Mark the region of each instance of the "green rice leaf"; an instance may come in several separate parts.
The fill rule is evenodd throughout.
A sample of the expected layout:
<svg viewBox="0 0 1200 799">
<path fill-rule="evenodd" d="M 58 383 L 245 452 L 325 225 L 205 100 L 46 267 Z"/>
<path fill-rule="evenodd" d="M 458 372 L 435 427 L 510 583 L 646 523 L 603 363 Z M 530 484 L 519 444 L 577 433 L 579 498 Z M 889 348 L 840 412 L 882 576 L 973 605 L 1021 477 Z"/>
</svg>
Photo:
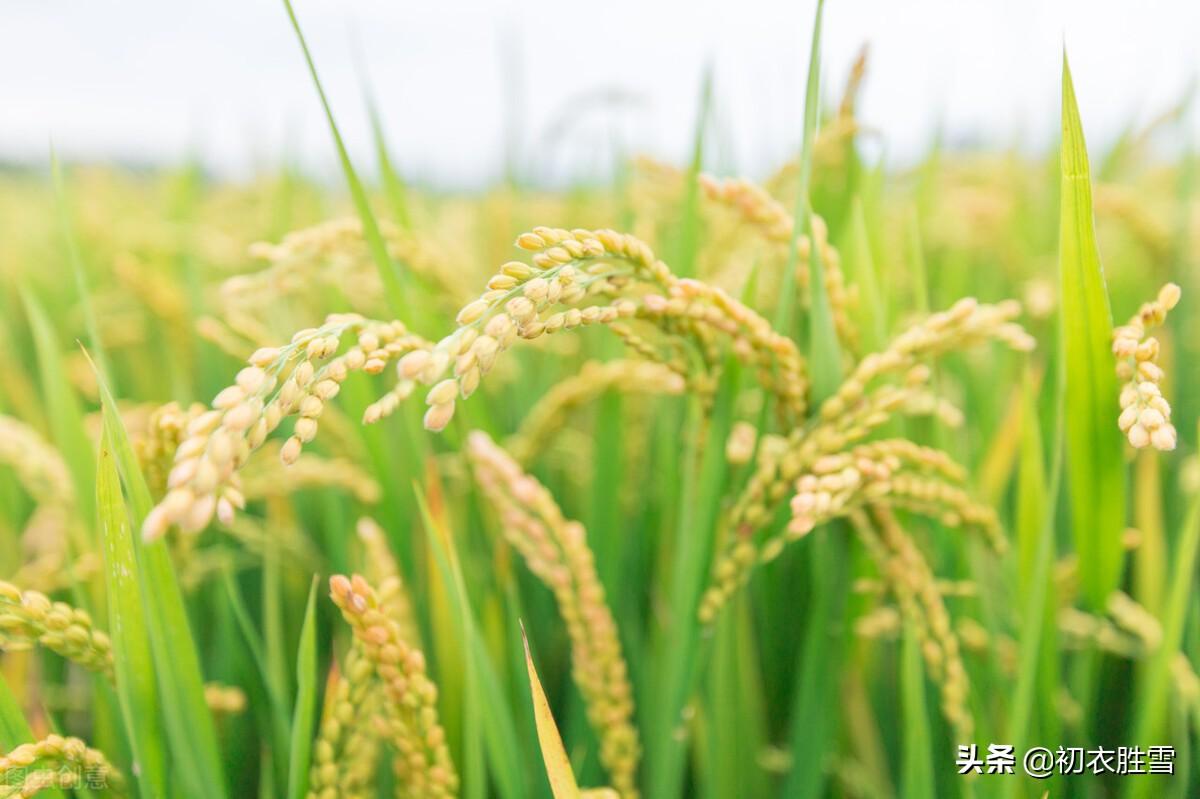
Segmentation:
<svg viewBox="0 0 1200 799">
<path fill-rule="evenodd" d="M 314 733 L 317 686 L 317 659 L 315 599 L 318 580 L 314 575 L 308 599 L 298 648 L 296 672 L 297 678 L 297 691 L 291 730 L 291 744 L 288 765 L 288 799 L 302 799 L 307 791 Z"/>
<path fill-rule="evenodd" d="M 453 540 L 441 517 L 435 517 L 423 492 L 414 485 L 419 510 L 427 533 L 426 540 L 447 589 L 456 629 L 465 656 L 462 664 L 464 693 L 462 700 L 464 751 L 462 769 L 464 796 L 481 795 L 487 784 L 483 758 L 485 754 L 500 795 L 513 798 L 522 796 L 521 757 L 516 747 L 515 727 L 508 713 L 508 703 L 493 705 L 500 683 L 488 658 L 472 610 Z"/>
<path fill-rule="evenodd" d="M 847 243 L 842 247 L 848 279 L 858 286 L 862 301 L 857 309 L 859 326 L 862 334 L 864 352 L 880 352 L 886 344 L 888 327 L 886 306 L 883 301 L 878 272 L 873 258 L 863 203 L 860 197 L 855 196 L 851 202 L 850 225 Z"/>
<path fill-rule="evenodd" d="M 109 617 L 118 702 L 133 754 L 133 771 L 141 791 L 150 796 L 166 796 L 165 757 L 158 704 L 155 668 L 146 625 L 145 605 L 135 543 L 112 449 L 109 423 L 106 418 L 98 461 L 96 490 Z"/>
<path fill-rule="evenodd" d="M 16 698 L 13 694 L 6 677 L 0 674 L 0 750 L 7 753 L 21 744 L 33 742 L 34 736 Z M 48 789 L 38 795 L 52 799 L 62 799 L 63 793 L 57 789 Z"/>
<path fill-rule="evenodd" d="M 84 426 L 83 413 L 76 390 L 68 378 L 59 339 L 46 312 L 31 292 L 21 292 L 36 350 L 43 396 L 54 442 L 70 470 L 81 517 L 90 522 L 95 518 L 95 453 Z"/>
<path fill-rule="evenodd" d="M 135 534 L 132 538 L 139 568 L 137 572 L 160 697 L 160 705 L 171 756 L 171 764 L 180 781 L 183 796 L 206 799 L 220 799 L 226 795 L 224 773 L 211 714 L 207 706 L 199 657 L 176 574 L 164 541 L 146 544 Z M 139 529 L 152 504 L 150 492 L 108 386 L 98 374 L 106 438 L 128 497 L 132 529 Z"/>
<path fill-rule="evenodd" d="M 675 249 L 672 255 L 673 268 L 681 276 L 691 276 L 695 274 L 695 264 L 699 243 L 701 226 L 700 213 L 700 188 L 698 179 L 703 168 L 706 135 L 710 121 L 713 89 L 713 75 L 711 65 L 706 67 L 702 81 L 699 103 L 692 141 L 692 154 L 688 168 L 680 219 L 676 234 Z"/>
<path fill-rule="evenodd" d="M 686 765 L 686 740 L 675 734 L 685 707 L 696 689 L 702 662 L 699 628 L 695 621 L 700 594 L 707 576 L 716 539 L 721 491 L 728 470 L 724 445 L 733 423 L 734 403 L 741 377 L 737 361 L 728 357 L 710 417 L 705 418 L 698 399 L 693 397 L 688 407 L 687 438 L 682 461 L 683 484 L 678 494 L 679 514 L 669 559 L 662 567 L 670 576 L 668 597 L 671 621 L 655 643 L 656 672 L 651 677 L 658 700 L 651 708 L 647 721 L 647 764 L 651 796 L 677 796 L 683 785 Z"/>
<path fill-rule="evenodd" d="M 84 267 L 70 210 L 66 184 L 60 162 L 52 147 L 51 152 L 51 169 L 62 237 L 72 272 L 88 338 L 89 350 L 98 370 L 110 386 L 115 386 L 114 378 L 101 342 L 98 326 Z"/>
<path fill-rule="evenodd" d="M 904 733 L 903 740 L 902 787 L 901 796 L 905 799 L 922 799 L 936 794 L 933 776 L 933 751 L 926 693 L 925 679 L 919 641 L 916 632 L 911 624 L 905 624 L 900 649 L 900 661 L 901 700 Z"/>
<path fill-rule="evenodd" d="M 338 127 L 311 54 L 290 0 L 284 0 L 284 4 L 301 49 L 315 88 L 317 92 L 337 150 L 340 164 L 363 228 L 364 236 L 384 286 L 385 297 L 392 313 L 401 319 L 408 319 L 406 276 L 389 254 L 366 191 L 354 168 Z"/>
<path fill-rule="evenodd" d="M 1180 651 L 1190 598 L 1195 584 L 1197 557 L 1200 552 L 1200 494 L 1192 498 L 1182 529 L 1178 532 L 1172 574 L 1166 597 L 1165 611 L 1162 619 L 1163 635 L 1161 643 L 1153 654 L 1140 679 L 1135 703 L 1136 717 L 1131 742 L 1144 747 L 1168 743 L 1168 714 L 1174 682 L 1171 676 L 1171 663 Z M 1125 796 L 1133 799 L 1162 794 L 1161 778 L 1138 779 L 1125 782 Z"/>
<path fill-rule="evenodd" d="M 1088 158 L 1068 63 L 1064 54 L 1062 80 L 1062 114 L 1060 258 L 1062 350 L 1066 375 L 1066 472 L 1083 597 L 1090 608 L 1099 610 L 1120 581 L 1123 556 L 1121 535 L 1126 523 L 1125 471 L 1123 461 L 1123 443 L 1116 421 L 1119 411 L 1111 345 L 1112 323 L 1107 291 L 1096 242 Z"/>
<path fill-rule="evenodd" d="M 366 102 L 369 115 L 373 140 L 384 191 L 388 204 L 397 224 L 404 228 L 411 228 L 411 221 L 406 187 L 403 180 L 395 168 L 389 150 L 378 107 L 374 95 L 367 91 Z"/>
<path fill-rule="evenodd" d="M 1053 601 L 1053 569 L 1055 561 L 1054 524 L 1062 469 L 1063 445 L 1061 424 L 1053 445 L 1053 461 L 1048 481 L 1043 459 L 1041 430 L 1034 397 L 1034 381 L 1027 378 L 1022 400 L 1022 430 L 1018 471 L 1017 508 L 1018 582 L 1024 601 L 1021 608 L 1021 631 L 1018 643 L 1018 671 L 1005 740 L 1021 752 L 1034 733 L 1038 710 L 1049 716 L 1049 697 L 1044 689 L 1047 679 L 1057 680 L 1057 654 L 1055 650 L 1056 610 Z M 1063 381 L 1059 379 L 1056 389 L 1056 415 L 1062 416 Z M 1009 785 L 1009 797 L 1023 796 L 1020 783 L 1014 779 Z"/>
<path fill-rule="evenodd" d="M 273 750 L 282 752 L 291 738 L 285 701 L 281 686 L 272 673 L 266 645 L 255 627 L 248 609 L 231 570 L 224 571 L 224 585 L 234 617 L 255 664 L 268 700 Z M 280 771 L 275 779 L 284 779 L 284 773 Z M 275 766 L 281 770 L 285 765 L 277 761 Z"/>
</svg>

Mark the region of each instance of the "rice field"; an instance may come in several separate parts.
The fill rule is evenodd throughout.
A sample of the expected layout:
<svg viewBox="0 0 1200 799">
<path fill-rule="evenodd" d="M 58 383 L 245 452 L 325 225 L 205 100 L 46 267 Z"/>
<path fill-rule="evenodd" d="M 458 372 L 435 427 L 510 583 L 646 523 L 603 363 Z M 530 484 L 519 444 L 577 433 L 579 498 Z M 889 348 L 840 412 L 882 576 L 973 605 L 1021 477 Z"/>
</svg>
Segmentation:
<svg viewBox="0 0 1200 799">
<path fill-rule="evenodd" d="M 688 164 L 631 158 L 609 180 L 552 190 L 509 181 L 469 194 L 408 185 L 378 125 L 375 161 L 352 161 L 325 106 L 344 182 L 332 186 L 285 167 L 242 181 L 218 180 L 193 163 L 147 171 L 57 161 L 0 176 L 0 796 L 401 797 L 1186 797 L 1199 795 L 1200 595 L 1195 589 L 1200 524 L 1200 314 L 1200 171 L 1186 122 L 1186 101 L 1103 149 L 1089 148 L 1064 55 L 1060 146 L 1053 152 L 932 146 L 919 164 L 901 169 L 869 158 L 855 99 L 874 66 L 864 54 L 843 86 L 820 76 L 820 10 L 806 85 L 804 135 L 792 160 L 753 178 L 713 173 L 703 141 L 714 120 L 702 113 Z M 325 103 L 318 64 L 308 57 L 315 102 Z"/>
</svg>

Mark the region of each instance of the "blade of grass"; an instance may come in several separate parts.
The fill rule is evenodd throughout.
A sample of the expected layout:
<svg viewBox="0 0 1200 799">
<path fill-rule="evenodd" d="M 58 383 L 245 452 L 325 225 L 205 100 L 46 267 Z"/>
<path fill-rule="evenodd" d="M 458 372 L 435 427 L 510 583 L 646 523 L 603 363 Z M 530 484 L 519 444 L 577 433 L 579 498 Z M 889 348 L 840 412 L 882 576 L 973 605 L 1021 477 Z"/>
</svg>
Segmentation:
<svg viewBox="0 0 1200 799">
<path fill-rule="evenodd" d="M 445 583 L 463 652 L 464 694 L 462 701 L 463 725 L 463 758 L 462 771 L 464 796 L 483 795 L 488 783 L 482 756 L 486 753 L 500 795 L 514 798 L 524 796 L 524 783 L 521 774 L 521 754 L 516 748 L 515 728 L 505 702 L 496 703 L 500 682 L 486 653 L 486 647 L 474 618 L 453 541 L 441 516 L 435 515 L 420 488 L 414 484 L 418 507 L 425 527 L 430 550 Z"/>
<path fill-rule="evenodd" d="M 830 525 L 812 537 L 808 554 L 813 591 L 804 629 L 804 639 L 795 680 L 791 736 L 793 763 L 783 792 L 786 797 L 805 797 L 819 793 L 826 779 L 825 759 L 834 742 L 840 715 L 827 707 L 828 698 L 840 694 L 840 680 L 845 638 L 843 631 L 846 610 L 848 546 L 842 525 Z M 806 94 L 804 133 L 800 165 L 801 175 L 795 210 L 796 229 L 804 228 L 811 242 L 808 267 L 810 299 L 808 334 L 813 406 L 817 405 L 837 391 L 842 379 L 842 356 L 825 282 L 824 265 L 816 240 L 810 187 L 820 102 L 820 70 L 823 0 L 818 0 L 812 37 Z M 797 244 L 793 241 L 788 270 L 790 276 L 795 269 Z"/>
<path fill-rule="evenodd" d="M 1035 731 L 1036 714 L 1040 711 L 1050 720 L 1052 716 L 1052 692 L 1057 683 L 1056 612 L 1053 600 L 1055 551 L 1054 534 L 1063 457 L 1063 430 L 1062 421 L 1064 380 L 1060 373 L 1056 386 L 1057 435 L 1052 445 L 1052 462 L 1048 484 L 1043 460 L 1041 430 L 1034 400 L 1034 379 L 1027 378 L 1022 397 L 1021 449 L 1018 469 L 1017 532 L 1019 554 L 1018 583 L 1025 600 L 1021 609 L 1021 632 L 1018 643 L 1018 671 L 1005 740 L 1013 745 L 1015 751 L 1024 751 L 1025 745 Z M 1007 796 L 1015 797 L 1024 795 L 1021 782 L 1011 779 Z M 1044 734 L 1052 734 L 1052 729 L 1041 729 Z M 1058 727 L 1052 720 L 1048 726 Z"/>
<path fill-rule="evenodd" d="M 820 795 L 828 776 L 825 766 L 826 756 L 836 743 L 839 714 L 827 704 L 830 697 L 839 696 L 846 635 L 844 630 L 849 580 L 848 569 L 849 556 L 848 537 L 841 524 L 833 523 L 811 534 L 808 569 L 812 590 L 809 611 L 805 618 L 804 636 L 797 669 L 791 720 L 791 740 L 792 764 L 783 794 L 790 799 Z"/>
<path fill-rule="evenodd" d="M 883 302 L 878 274 L 872 253 L 862 200 L 856 195 L 851 202 L 850 225 L 847 243 L 843 246 L 844 258 L 848 279 L 858 286 L 862 301 L 858 309 L 859 327 L 863 334 L 863 347 L 866 352 L 879 352 L 886 344 L 888 327 L 886 306 Z"/>
<path fill-rule="evenodd" d="M 1177 539 L 1173 571 L 1167 592 L 1165 609 L 1162 617 L 1163 635 L 1161 643 L 1148 662 L 1140 679 L 1134 705 L 1137 713 L 1131 740 L 1136 744 L 1146 747 L 1165 743 L 1164 736 L 1168 735 L 1167 722 L 1173 681 L 1170 674 L 1172 660 L 1180 650 L 1190 597 L 1194 585 L 1198 551 L 1200 551 L 1200 493 L 1192 501 Z M 1126 781 L 1124 795 L 1132 799 L 1149 796 L 1162 789 L 1160 780 L 1143 779 Z"/>
<path fill-rule="evenodd" d="M 803 134 L 800 157 L 800 175 L 793 215 L 795 230 L 805 232 L 811 242 L 808 268 L 812 297 L 809 321 L 811 369 L 813 377 L 814 405 L 837 390 L 841 365 L 836 336 L 830 334 L 833 329 L 832 317 L 824 279 L 824 266 L 813 236 L 812 212 L 810 196 L 813 151 L 819 119 L 820 47 L 824 0 L 818 0 L 815 14 L 806 87 Z M 785 335 L 792 335 L 796 273 L 799 266 L 799 237 L 793 237 L 789 250 L 774 321 L 776 329 Z"/>
<path fill-rule="evenodd" d="M 105 419 L 97 469 L 96 489 L 109 616 L 118 701 L 133 754 L 133 768 L 140 790 L 149 796 L 166 796 L 165 758 L 159 713 L 155 669 L 145 618 L 145 601 L 134 539 L 112 449 L 109 422 Z"/>
<path fill-rule="evenodd" d="M 317 685 L 317 664 L 315 600 L 318 581 L 314 574 L 307 603 L 298 649 L 296 670 L 297 690 L 291 730 L 291 743 L 288 764 L 288 799 L 302 799 L 307 792 L 314 731 Z"/>
<path fill-rule="evenodd" d="M 89 351 L 98 369 L 110 386 L 115 386 L 114 377 L 109 366 L 105 350 L 102 346 L 94 309 L 74 226 L 71 215 L 66 185 L 60 161 L 52 146 L 51 151 L 51 170 L 60 229 L 68 260 L 71 268 L 88 338 Z"/>
<path fill-rule="evenodd" d="M 174 770 L 180 774 L 184 795 L 212 799 L 226 796 L 224 771 L 211 714 L 207 706 L 199 657 L 176 574 L 163 540 L 145 545 L 136 534 L 133 539 L 139 566 L 138 572 L 160 696 L 160 703 Z M 102 377 L 97 374 L 107 438 L 127 494 L 133 529 L 139 529 L 152 504 L 151 496 L 113 398 Z"/>
<path fill-rule="evenodd" d="M 536 731 L 549 782 L 554 799 L 579 799 L 580 792 L 560 734 L 534 665 L 527 636 L 522 623 L 521 630 L 536 725 Z"/>
<path fill-rule="evenodd" d="M 698 602 L 709 567 L 716 538 L 721 492 L 727 469 L 724 447 L 733 423 L 734 400 L 741 377 L 736 360 L 728 358 L 710 417 L 705 418 L 698 400 L 693 397 L 688 406 L 687 442 L 682 463 L 682 486 L 678 494 L 679 514 L 671 549 L 666 550 L 661 568 L 669 577 L 669 623 L 654 644 L 657 662 L 652 680 L 657 701 L 647 710 L 647 764 L 651 796 L 678 796 L 683 787 L 688 739 L 677 731 L 686 706 L 695 689 L 700 668 L 700 630 L 696 620 Z"/>
<path fill-rule="evenodd" d="M 379 167 L 385 195 L 392 213 L 398 225 L 406 229 L 412 227 L 406 187 L 403 180 L 395 168 L 389 151 L 380 113 L 373 93 L 366 91 L 365 95 L 377 160 Z"/>
<path fill-rule="evenodd" d="M 90 523 L 95 520 L 95 454 L 84 425 L 82 409 L 75 389 L 67 375 L 58 337 L 43 307 L 30 292 L 23 289 L 21 293 L 35 346 L 42 387 L 42 397 L 47 409 L 54 442 L 65 460 L 70 471 L 81 517 Z"/>
<path fill-rule="evenodd" d="M 703 76 L 693 140 L 692 154 L 688 169 L 680 221 L 677 231 L 676 247 L 673 256 L 673 267 L 680 276 L 692 276 L 695 272 L 695 263 L 700 233 L 700 188 L 698 179 L 703 167 L 706 134 L 711 114 L 713 86 L 713 69 L 707 65 Z"/>
<path fill-rule="evenodd" d="M 225 590 L 237 624 L 255 663 L 270 706 L 269 715 L 271 720 L 272 746 L 274 751 L 283 752 L 291 736 L 282 686 L 273 676 L 266 646 L 254 625 L 231 569 L 226 569 L 223 574 Z M 275 775 L 276 785 L 285 775 L 285 764 L 277 759 L 275 765 L 281 771 Z"/>
<path fill-rule="evenodd" d="M 1166 533 L 1164 529 L 1161 460 L 1157 452 L 1142 450 L 1135 461 L 1135 493 L 1133 499 L 1135 528 L 1141 533 L 1141 542 L 1137 550 L 1134 575 L 1134 596 L 1151 614 L 1161 615 L 1164 588 L 1167 583 Z"/>
<path fill-rule="evenodd" d="M 6 677 L 0 674 L 0 751 L 9 752 L 22 744 L 34 742 L 34 736 L 16 698 L 13 694 Z M 39 795 L 48 799 L 63 799 L 63 793 L 57 789 L 47 789 Z"/>
<path fill-rule="evenodd" d="M 377 221 L 371 209 L 368 195 L 353 166 L 321 82 L 311 54 L 290 0 L 284 0 L 284 5 L 302 51 L 309 72 L 318 95 L 337 150 L 340 164 L 363 228 L 364 237 L 383 283 L 385 298 L 392 313 L 402 320 L 408 320 L 407 276 L 390 256 Z"/>
<path fill-rule="evenodd" d="M 1066 373 L 1066 407 L 1072 410 L 1064 419 L 1066 430 L 1066 471 L 1083 598 L 1090 609 L 1100 610 L 1120 581 L 1123 556 L 1121 537 L 1126 521 L 1125 476 L 1122 439 L 1115 422 L 1119 411 L 1111 347 L 1112 322 L 1108 296 L 1096 242 L 1088 158 L 1068 62 L 1064 51 L 1062 73 L 1062 119 L 1060 223 L 1060 281 L 1062 343 Z"/>
<path fill-rule="evenodd" d="M 932 739 L 928 713 L 924 670 L 917 636 L 911 624 L 905 624 L 900 649 L 901 701 L 904 733 L 903 740 L 902 788 L 900 795 L 904 799 L 918 799 L 935 795 L 933 774 Z"/>
<path fill-rule="evenodd" d="M 711 721 L 706 788 L 709 797 L 762 796 L 769 793 L 768 784 L 758 762 L 767 741 L 763 704 L 764 692 L 757 666 L 758 648 L 755 640 L 747 593 L 741 592 L 731 600 L 730 606 L 717 622 L 710 674 L 710 686 L 707 696 Z"/>
</svg>

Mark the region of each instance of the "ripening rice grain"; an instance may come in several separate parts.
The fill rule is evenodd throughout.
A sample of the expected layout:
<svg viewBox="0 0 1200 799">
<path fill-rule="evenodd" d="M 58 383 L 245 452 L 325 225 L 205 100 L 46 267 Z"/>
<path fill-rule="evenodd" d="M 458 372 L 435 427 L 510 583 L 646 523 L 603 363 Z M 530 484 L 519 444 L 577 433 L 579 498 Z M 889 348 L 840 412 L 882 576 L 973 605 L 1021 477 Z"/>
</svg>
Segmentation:
<svg viewBox="0 0 1200 799">
<path fill-rule="evenodd" d="M 108 795 L 122 797 L 127 795 L 125 780 L 123 776 L 102 753 L 89 747 L 81 739 L 53 734 L 37 742 L 22 744 L 0 758 L 0 784 L 13 788 L 20 793 L 9 792 L 4 795 L 32 796 L 42 790 L 53 787 L 62 789 L 103 787 Z"/>
<path fill-rule="evenodd" d="M 734 591 L 745 583 L 756 563 L 766 563 L 778 556 L 787 544 L 808 534 L 814 527 L 836 517 L 845 517 L 864 505 L 898 507 L 932 516 L 948 527 L 980 528 L 994 549 L 1002 552 L 1005 544 L 994 510 L 971 500 L 961 485 L 966 472 L 943 452 L 901 439 L 886 439 L 859 445 L 846 452 L 821 456 L 795 482 L 795 492 L 790 501 L 792 516 L 785 530 L 757 545 L 745 537 L 731 543 L 718 558 L 713 574 L 719 575 L 703 598 L 700 618 L 710 620 Z"/>
<path fill-rule="evenodd" d="M 225 685 L 218 683 L 206 683 L 204 687 L 204 695 L 207 706 L 214 714 L 229 715 L 239 714 L 245 710 L 247 702 L 246 694 L 242 689 L 236 686 Z"/>
<path fill-rule="evenodd" d="M 380 719 L 388 733 L 389 743 L 396 749 L 395 768 L 404 788 L 411 796 L 432 799 L 457 796 L 459 782 L 437 714 L 437 688 L 426 674 L 424 654 L 401 638 L 398 625 L 381 607 L 376 591 L 360 576 L 348 577 L 336 575 L 330 579 L 331 596 L 362 646 L 365 658 L 381 682 L 388 701 Z"/>
<path fill-rule="evenodd" d="M 365 653 L 364 644 L 356 639 L 348 651 L 340 668 L 335 663 L 330 673 L 325 694 L 325 703 L 312 752 L 312 761 L 310 769 L 308 799 L 324 799 L 330 796 L 354 796 L 365 789 L 373 775 L 378 751 L 376 732 L 371 722 L 374 710 L 380 701 L 380 689 L 375 681 L 373 668 Z"/>
<path fill-rule="evenodd" d="M 809 278 L 808 262 L 813 245 L 808 236 L 795 233 L 793 214 L 761 187 L 746 179 L 729 179 L 722 181 L 703 174 L 700 178 L 702 187 L 708 199 L 733 207 L 753 226 L 775 245 L 779 256 L 786 256 L 794 235 L 797 240 L 798 255 L 796 272 L 797 284 L 806 289 Z M 825 286 L 833 314 L 835 327 L 839 338 L 849 351 L 857 350 L 858 333 L 852 318 L 853 296 L 846 286 L 839 253 L 828 241 L 828 235 L 824 220 L 814 215 L 812 222 L 818 250 L 823 266 Z"/>
<path fill-rule="evenodd" d="M 1168 282 L 1159 292 L 1155 300 L 1144 304 L 1125 326 L 1113 330 L 1113 351 L 1118 360 L 1116 368 L 1119 379 L 1126 381 L 1120 393 L 1121 413 L 1117 423 L 1132 446 L 1139 449 L 1148 446 L 1161 450 L 1173 450 L 1178 436 L 1171 421 L 1171 407 L 1162 395 L 1160 384 L 1165 374 L 1158 363 L 1160 348 L 1158 338 L 1146 335 L 1149 330 L 1163 323 L 1168 313 L 1179 301 L 1181 294 L 1179 286 Z"/>
<path fill-rule="evenodd" d="M 90 670 L 105 674 L 111 681 L 113 673 L 113 659 L 110 640 L 106 634 L 95 629 L 91 617 L 87 612 L 60 602 L 53 601 L 40 592 L 20 589 L 8 582 L 0 581 L 0 649 L 22 649 L 38 644 Z"/>
<path fill-rule="evenodd" d="M 22 485 L 32 498 L 40 504 L 70 509 L 73 505 L 74 495 L 69 472 L 59 453 L 44 440 L 36 431 L 17 419 L 0 414 L 0 462 L 11 466 Z"/>
<path fill-rule="evenodd" d="M 867 511 L 855 510 L 850 516 L 856 533 L 876 562 L 882 577 L 898 601 L 903 615 L 915 629 L 930 676 L 938 685 L 941 693 L 943 714 L 959 740 L 971 740 L 974 723 L 968 700 L 969 680 L 961 655 L 960 647 L 941 593 L 926 560 L 911 538 L 885 506 L 874 505 Z"/>
<path fill-rule="evenodd" d="M 215 515 L 227 525 L 245 500 L 238 472 L 254 450 L 258 449 L 287 416 L 298 416 L 293 432 L 279 452 L 285 465 L 296 462 L 304 445 L 315 437 L 323 407 L 339 393 L 342 382 L 353 372 L 380 373 L 388 363 L 411 351 L 428 347 L 421 338 L 409 335 L 401 322 L 373 322 L 354 314 L 331 315 L 322 327 L 298 331 L 287 346 L 257 350 L 249 359 L 249 365 L 238 373 L 236 382 L 219 393 L 212 402 L 212 409 L 191 420 L 177 449 L 174 464 L 167 479 L 168 493 L 146 517 L 142 532 L 147 541 L 160 537 L 174 523 L 189 533 L 204 529 Z M 333 358 L 346 334 L 356 335 L 356 341 L 344 353 Z"/>
</svg>

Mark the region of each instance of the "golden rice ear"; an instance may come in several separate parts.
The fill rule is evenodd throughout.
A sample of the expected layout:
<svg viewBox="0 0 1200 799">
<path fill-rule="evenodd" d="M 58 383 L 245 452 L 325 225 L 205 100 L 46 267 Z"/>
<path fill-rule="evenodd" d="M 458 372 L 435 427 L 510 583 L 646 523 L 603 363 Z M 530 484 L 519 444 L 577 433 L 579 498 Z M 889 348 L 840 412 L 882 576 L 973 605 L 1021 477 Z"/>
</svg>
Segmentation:
<svg viewBox="0 0 1200 799">
<path fill-rule="evenodd" d="M 1162 287 L 1155 299 L 1144 304 L 1127 324 L 1113 331 L 1113 350 L 1118 378 L 1125 381 L 1119 396 L 1121 411 L 1117 424 L 1134 448 L 1152 447 L 1164 451 L 1174 450 L 1177 442 L 1177 432 L 1171 421 L 1171 407 L 1162 395 L 1160 385 L 1165 375 L 1159 363 L 1160 347 L 1158 339 L 1147 334 L 1149 330 L 1162 324 L 1182 296 L 1178 284 L 1168 283 Z"/>
<path fill-rule="evenodd" d="M 336 663 L 330 669 L 325 694 L 325 703 L 313 748 L 309 777 L 309 798 L 330 795 L 353 795 L 364 790 L 375 776 L 380 746 L 380 726 L 374 722 L 374 710 L 386 702 L 374 677 L 374 669 L 366 654 L 364 645 L 356 639 L 352 643 L 340 665 Z"/>
<path fill-rule="evenodd" d="M 75 503 L 69 471 L 59 452 L 31 427 L 15 418 L 0 413 L 0 463 L 10 466 L 23 487 L 33 499 L 40 504 L 56 507 L 71 508 Z"/>
<path fill-rule="evenodd" d="M 36 645 L 40 645 L 90 670 L 103 674 L 111 681 L 113 677 L 113 658 L 111 642 L 107 634 L 95 628 L 90 615 L 85 611 L 51 599 L 39 591 L 21 589 L 7 581 L 0 581 L 0 646 L 5 649 L 24 649 Z"/>
<path fill-rule="evenodd" d="M 215 516 L 227 523 L 244 503 L 240 474 L 251 453 L 260 448 L 286 417 L 297 416 L 293 432 L 280 449 L 279 456 L 284 465 L 296 464 L 304 445 L 313 440 L 319 430 L 319 418 L 351 373 L 379 374 L 388 363 L 414 350 L 428 349 L 428 342 L 409 334 L 403 323 L 371 321 L 356 314 L 331 314 L 322 326 L 298 331 L 286 346 L 257 350 L 237 376 L 235 383 L 220 391 L 211 403 L 212 409 L 190 418 L 175 454 L 174 464 L 167 478 L 167 493 L 148 515 L 141 530 L 146 541 L 161 537 L 174 524 L 191 533 L 204 529 Z M 338 355 L 344 339 L 354 336 L 354 342 Z"/>
<path fill-rule="evenodd" d="M 398 754 L 397 765 L 398 775 L 407 784 L 424 787 L 433 795 L 456 795 L 459 780 L 437 712 L 437 687 L 427 675 L 424 653 L 402 637 L 399 627 L 382 606 L 375 590 L 361 575 L 335 575 L 330 578 L 331 597 L 352 629 L 365 661 L 380 681 L 385 702 L 375 720 Z"/>
<path fill-rule="evenodd" d="M 90 747 L 82 739 L 52 734 L 38 741 L 20 745 L 0 758 L 0 784 L 15 788 L 17 793 L 8 795 L 31 796 L 47 788 L 71 789 L 81 786 L 103 786 L 110 795 L 126 796 L 126 781 L 122 773 L 110 763 L 103 753 Z"/>
<path fill-rule="evenodd" d="M 903 617 L 914 628 L 930 677 L 940 686 L 943 716 L 962 740 L 970 740 L 975 723 L 969 705 L 969 678 L 962 658 L 960 641 L 952 626 L 939 584 L 917 546 L 886 506 L 874 505 L 868 509 L 855 511 L 849 515 L 855 531 L 878 566 L 881 576 L 896 599 Z"/>
<path fill-rule="evenodd" d="M 795 272 L 797 284 L 806 289 L 810 278 L 807 263 L 813 244 L 811 239 L 802 233 L 796 234 L 794 215 L 764 188 L 747 179 L 735 178 L 720 180 L 707 175 L 700 175 L 700 183 L 705 197 L 713 202 L 727 207 L 739 214 L 744 223 L 763 236 L 772 245 L 780 257 L 785 257 L 793 239 L 797 239 L 799 265 Z M 823 269 L 825 286 L 828 296 L 838 337 L 849 350 L 856 351 L 858 343 L 858 332 L 850 315 L 854 295 L 847 288 L 838 252 L 829 242 L 825 222 L 814 214 L 813 227 Z"/>
</svg>

